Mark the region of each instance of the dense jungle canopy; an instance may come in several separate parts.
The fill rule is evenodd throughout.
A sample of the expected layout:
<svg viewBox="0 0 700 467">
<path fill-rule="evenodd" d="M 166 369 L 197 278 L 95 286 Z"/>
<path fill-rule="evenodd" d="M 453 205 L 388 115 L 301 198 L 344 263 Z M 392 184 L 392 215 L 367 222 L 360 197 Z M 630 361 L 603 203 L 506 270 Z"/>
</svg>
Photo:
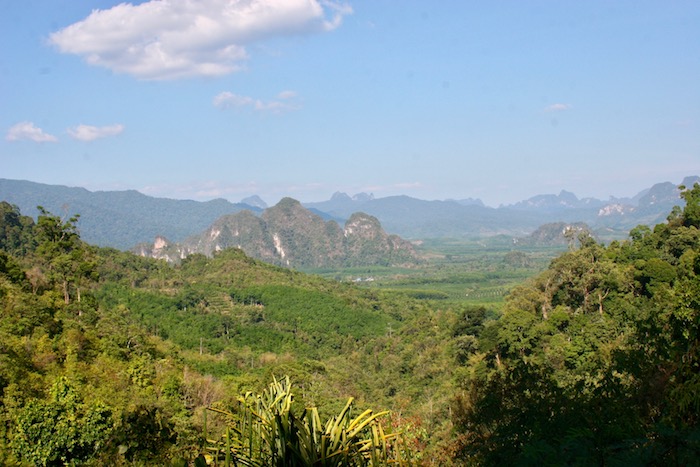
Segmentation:
<svg viewBox="0 0 700 467">
<path fill-rule="evenodd" d="M 254 261 L 235 249 L 222 251 L 211 258 L 195 254 L 176 266 L 111 249 L 91 246 L 79 239 L 79 217 L 62 218 L 42 209 L 36 222 L 8 203 L 0 203 L 0 461 L 4 465 L 201 465 L 236 455 L 237 445 L 230 435 L 260 399 L 286 374 L 296 389 L 284 413 L 303 433 L 316 433 L 310 414 L 322 421 L 344 412 L 351 397 L 360 411 L 341 419 L 374 422 L 375 417 L 359 417 L 366 408 L 382 413 L 382 432 L 395 441 L 384 453 L 408 465 L 692 465 L 700 458 L 700 364 L 698 353 L 700 322 L 700 185 L 681 188 L 686 207 L 674 209 L 664 224 L 632 229 L 629 239 L 604 245 L 583 233 L 576 247 L 560 255 L 542 272 L 511 291 L 502 307 L 491 308 L 438 300 L 431 293 L 420 297 L 340 283 Z M 390 458 L 358 454 L 356 465 L 382 465 Z M 273 455 L 262 451 L 253 461 L 265 466 Z M 272 434 L 265 423 L 257 428 Z"/>
</svg>

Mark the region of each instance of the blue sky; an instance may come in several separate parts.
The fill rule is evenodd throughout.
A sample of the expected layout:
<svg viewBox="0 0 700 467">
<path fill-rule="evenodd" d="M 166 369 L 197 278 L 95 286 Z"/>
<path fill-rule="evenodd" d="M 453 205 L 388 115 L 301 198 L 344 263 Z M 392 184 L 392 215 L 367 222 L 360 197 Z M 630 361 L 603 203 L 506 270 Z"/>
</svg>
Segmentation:
<svg viewBox="0 0 700 467">
<path fill-rule="evenodd" d="M 203 200 L 222 197 L 235 202 L 255 193 L 271 204 L 287 195 L 303 201 L 327 200 L 334 192 L 371 192 L 377 197 L 404 194 L 423 199 L 480 198 L 491 207 L 565 189 L 583 197 L 630 196 L 658 181 L 680 182 L 684 176 L 700 174 L 700 1 L 464 1 L 180 0 L 133 2 L 69 0 L 20 0 L 0 2 L 0 177 L 105 190 L 134 189 L 153 196 Z"/>
</svg>

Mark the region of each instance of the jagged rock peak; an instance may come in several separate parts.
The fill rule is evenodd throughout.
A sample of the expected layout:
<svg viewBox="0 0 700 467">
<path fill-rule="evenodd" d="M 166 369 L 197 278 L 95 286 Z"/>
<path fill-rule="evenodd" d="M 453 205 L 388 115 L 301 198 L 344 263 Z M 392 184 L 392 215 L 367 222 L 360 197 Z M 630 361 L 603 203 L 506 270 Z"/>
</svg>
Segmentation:
<svg viewBox="0 0 700 467">
<path fill-rule="evenodd" d="M 357 235 L 370 237 L 374 237 L 383 232 L 380 222 L 376 217 L 360 212 L 358 212 L 351 215 L 345 225 L 344 234 L 347 237 L 351 235 Z"/>
<path fill-rule="evenodd" d="M 268 206 L 266 202 L 257 195 L 252 195 L 241 200 L 241 203 L 244 204 L 254 207 L 262 209 L 266 209 Z"/>
<path fill-rule="evenodd" d="M 331 197 L 331 201 L 352 201 L 352 198 L 347 194 L 343 192 L 335 192 Z"/>
<path fill-rule="evenodd" d="M 578 202 L 579 201 L 577 197 L 574 193 L 566 191 L 567 190 L 561 190 L 561 191 L 558 196 L 560 202 L 566 202 L 574 204 Z"/>
<path fill-rule="evenodd" d="M 297 208 L 295 207 L 303 208 L 303 207 L 299 201 L 293 198 L 289 197 L 284 197 L 272 208 L 279 208 L 283 209 L 288 208 Z"/>
<path fill-rule="evenodd" d="M 346 193 L 337 191 L 331 196 L 330 201 L 337 202 L 356 202 L 362 203 L 370 201 L 375 199 L 374 194 L 370 193 L 361 192 L 356 194 L 351 197 Z"/>
<path fill-rule="evenodd" d="M 695 183 L 700 183 L 700 177 L 696 176 L 688 176 L 683 179 L 683 180 L 681 184 L 687 188 L 691 188 L 693 187 Z"/>
<path fill-rule="evenodd" d="M 162 249 L 167 247 L 170 243 L 166 237 L 160 235 L 155 237 L 155 239 L 153 247 L 155 250 L 162 250 Z"/>
<path fill-rule="evenodd" d="M 286 219 L 284 222 L 295 222 L 303 219 L 307 222 L 322 222 L 321 218 L 307 209 L 297 200 L 289 197 L 284 197 L 277 204 L 269 208 L 265 209 L 261 215 L 267 222 L 275 221 L 276 222 L 280 222 Z"/>
<path fill-rule="evenodd" d="M 635 208 L 632 206 L 619 203 L 612 203 L 600 208 L 597 215 L 600 217 L 613 216 L 623 216 L 631 213 L 635 211 Z"/>
<path fill-rule="evenodd" d="M 519 239 L 518 243 L 524 244 L 554 246 L 555 245 L 564 245 L 568 244 L 580 234 L 583 233 L 593 234 L 590 228 L 586 223 L 578 222 L 570 223 L 562 222 L 546 223 L 539 227 L 527 237 Z"/>
<path fill-rule="evenodd" d="M 362 193 L 355 194 L 352 198 L 353 201 L 360 202 L 365 202 L 370 201 L 374 199 L 374 195 L 371 193 L 366 193 L 362 192 Z"/>
<path fill-rule="evenodd" d="M 680 190 L 678 189 L 678 185 L 670 182 L 665 182 L 661 183 L 658 183 L 652 186 L 644 195 L 639 198 L 638 202 L 639 206 L 644 207 L 652 206 L 658 204 L 670 204 L 672 205 L 678 202 L 679 198 Z"/>
<path fill-rule="evenodd" d="M 164 239 L 161 248 L 156 245 L 149 245 L 139 249 L 137 254 L 162 258 L 172 261 L 177 261 L 192 253 L 210 255 L 227 248 L 239 248 L 252 257 L 281 266 L 296 267 L 323 267 L 379 265 L 400 265 L 415 264 L 419 258 L 412 245 L 399 237 L 387 234 L 376 217 L 362 213 L 353 213 L 343 229 L 333 220 L 327 222 L 301 205 L 299 201 L 284 197 L 278 204 L 265 210 L 259 217 L 247 210 L 222 217 L 199 235 L 191 237 L 181 244 L 169 244 Z"/>
</svg>

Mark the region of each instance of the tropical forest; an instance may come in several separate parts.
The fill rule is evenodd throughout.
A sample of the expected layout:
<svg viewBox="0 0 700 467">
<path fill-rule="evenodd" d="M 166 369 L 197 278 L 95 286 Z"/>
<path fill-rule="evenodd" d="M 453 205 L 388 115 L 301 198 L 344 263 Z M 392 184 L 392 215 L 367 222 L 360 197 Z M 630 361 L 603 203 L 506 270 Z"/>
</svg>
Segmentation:
<svg viewBox="0 0 700 467">
<path fill-rule="evenodd" d="M 426 241 L 415 247 L 420 260 L 404 266 L 376 265 L 297 269 L 266 263 L 232 246 L 208 255 L 193 253 L 174 263 L 86 242 L 80 238 L 81 213 L 55 213 L 40 207 L 36 219 L 6 201 L 0 207 L 0 464 L 12 466 L 104 465 L 125 466 L 441 466 L 570 465 L 574 466 L 699 465 L 700 443 L 700 184 L 680 187 L 681 200 L 661 224 L 635 226 L 624 239 L 602 241 L 584 229 L 567 231 L 567 241 L 556 247 L 517 246 L 501 239 Z"/>
</svg>

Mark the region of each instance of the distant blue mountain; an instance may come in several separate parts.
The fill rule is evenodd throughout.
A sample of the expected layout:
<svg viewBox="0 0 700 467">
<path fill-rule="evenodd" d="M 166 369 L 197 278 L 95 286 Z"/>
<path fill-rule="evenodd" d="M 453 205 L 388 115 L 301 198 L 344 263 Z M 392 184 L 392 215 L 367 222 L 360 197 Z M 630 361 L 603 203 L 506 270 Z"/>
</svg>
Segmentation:
<svg viewBox="0 0 700 467">
<path fill-rule="evenodd" d="M 264 210 L 268 207 L 267 203 L 258 196 L 254 195 L 246 198 L 242 199 L 240 203 L 256 208 Z"/>
<path fill-rule="evenodd" d="M 410 239 L 449 237 L 470 237 L 503 234 L 515 236 L 528 235 L 544 224 L 559 222 L 584 222 L 602 238 L 623 238 L 631 228 L 640 224 L 653 225 L 664 221 L 675 205 L 682 205 L 677 184 L 663 181 L 629 198 L 611 198 L 608 202 L 591 198 L 578 199 L 573 193 L 561 191 L 558 195 L 544 194 L 511 205 L 494 208 L 484 206 L 480 200 L 465 200 L 427 201 L 405 196 L 378 198 L 366 193 L 350 196 L 344 193 L 336 193 L 327 201 L 303 204 L 306 208 L 326 221 L 333 220 L 341 225 L 358 211 L 377 218 L 386 232 Z M 53 213 L 63 215 L 81 214 L 79 226 L 84 239 L 93 244 L 128 249 L 140 243 L 151 242 L 157 235 L 179 242 L 206 229 L 222 216 L 246 210 L 260 216 L 264 202 L 257 196 L 246 198 L 244 203 L 234 203 L 221 199 L 204 202 L 149 197 L 136 191 L 103 191 L 91 192 L 82 188 L 47 185 L 26 181 L 0 179 L 0 198 L 18 206 L 24 215 L 37 216 L 36 206 L 41 205 Z M 700 177 L 693 176 L 684 178 L 681 184 L 689 186 L 700 182 Z"/>
<path fill-rule="evenodd" d="M 378 198 L 335 193 L 329 201 L 303 204 L 308 208 L 325 212 L 340 220 L 346 219 L 354 212 L 362 211 L 378 218 L 386 231 L 406 238 L 457 237 L 503 234 L 522 235 L 531 233 L 541 225 L 559 222 L 584 222 L 599 233 L 602 238 L 616 238 L 625 237 L 630 229 L 640 224 L 653 225 L 664 221 L 674 206 L 682 204 L 677 184 L 662 182 L 654 185 L 631 198 L 613 198 L 607 201 L 590 198 L 578 199 L 574 193 L 563 190 L 558 194 L 542 194 L 514 204 L 495 208 L 485 207 L 480 200 L 458 201 L 426 201 L 404 196 Z M 689 186 L 700 182 L 700 177 L 692 176 L 684 179 L 681 184 Z"/>
<path fill-rule="evenodd" d="M 260 209 L 247 205 L 231 203 L 223 199 L 217 199 L 205 202 L 150 197 L 134 190 L 120 191 L 99 191 L 93 192 L 80 188 L 43 184 L 26 181 L 0 179 L 0 200 L 6 201 L 19 207 L 22 213 L 36 218 L 38 212 L 36 208 L 40 205 L 56 215 L 66 215 L 81 214 L 79 225 L 82 238 L 89 243 L 101 246 L 109 246 L 124 250 L 142 242 L 152 241 L 157 235 L 164 235 L 174 241 L 179 241 L 205 229 L 221 216 L 248 209 L 260 212 Z"/>
</svg>

